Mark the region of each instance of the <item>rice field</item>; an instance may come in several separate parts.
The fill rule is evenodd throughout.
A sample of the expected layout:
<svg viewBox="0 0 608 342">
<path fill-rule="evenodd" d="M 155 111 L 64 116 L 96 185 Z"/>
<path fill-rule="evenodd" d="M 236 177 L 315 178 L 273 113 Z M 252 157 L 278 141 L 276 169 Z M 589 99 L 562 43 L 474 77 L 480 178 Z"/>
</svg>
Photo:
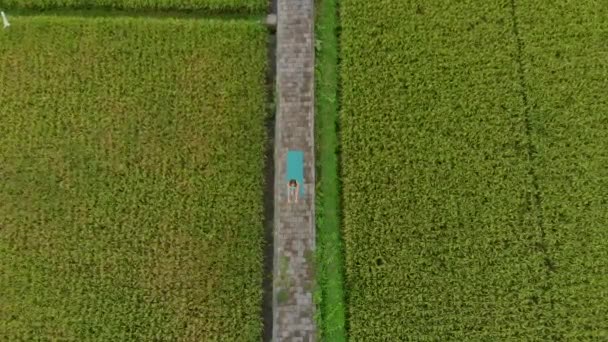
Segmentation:
<svg viewBox="0 0 608 342">
<path fill-rule="evenodd" d="M 265 78 L 266 62 L 266 30 L 260 23 L 245 21 L 47 17 L 46 16 L 13 17 L 11 29 L 0 33 L 0 92 L 2 113 L 0 120 L 0 294 L 0 340 L 127 341 L 131 340 L 220 341 L 259 340 L 261 335 L 262 265 L 263 249 L 262 204 L 266 108 Z"/>
<path fill-rule="evenodd" d="M 349 339 L 355 341 L 415 340 L 420 341 L 605 339 L 608 310 L 606 265 L 608 212 L 606 202 L 608 145 L 606 103 L 601 91 L 608 86 L 608 71 L 604 62 L 608 56 L 604 42 L 608 29 L 608 7 L 601 1 L 542 3 L 531 1 L 408 1 L 390 4 L 357 0 L 343 0 L 340 7 L 341 33 L 341 96 L 340 127 L 343 222 Z"/>
</svg>

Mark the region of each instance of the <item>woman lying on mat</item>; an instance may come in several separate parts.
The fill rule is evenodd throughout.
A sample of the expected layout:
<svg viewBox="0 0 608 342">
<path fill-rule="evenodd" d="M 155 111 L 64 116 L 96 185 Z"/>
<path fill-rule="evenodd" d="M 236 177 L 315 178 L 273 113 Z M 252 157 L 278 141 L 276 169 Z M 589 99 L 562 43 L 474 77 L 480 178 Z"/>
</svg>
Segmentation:
<svg viewBox="0 0 608 342">
<path fill-rule="evenodd" d="M 292 203 L 293 202 L 295 198 L 295 203 L 297 203 L 298 202 L 299 186 L 298 182 L 294 179 L 291 179 L 288 183 L 288 203 Z"/>
</svg>

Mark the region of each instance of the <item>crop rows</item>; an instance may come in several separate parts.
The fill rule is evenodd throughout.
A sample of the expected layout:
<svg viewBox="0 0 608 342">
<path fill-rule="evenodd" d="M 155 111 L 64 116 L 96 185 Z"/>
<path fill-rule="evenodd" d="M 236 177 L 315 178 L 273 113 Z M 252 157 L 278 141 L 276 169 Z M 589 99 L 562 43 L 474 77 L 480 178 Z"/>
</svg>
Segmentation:
<svg viewBox="0 0 608 342">
<path fill-rule="evenodd" d="M 265 136 L 265 28 L 253 22 L 243 22 L 28 17 L 14 17 L 10 30 L 0 32 L 0 179 L 0 340 L 149 341 L 155 340 L 238 341 L 259 340 L 261 334 L 262 232 L 262 197 Z"/>
<path fill-rule="evenodd" d="M 502 1 L 494 4 L 473 0 L 456 3 L 412 1 L 389 6 L 357 0 L 345 0 L 342 4 L 342 155 L 346 256 L 350 335 L 353 340 L 439 340 L 606 339 L 608 328 L 608 279 L 607 275 L 608 227 L 608 170 L 607 67 L 608 4 L 597 0 L 560 2 Z"/>
<path fill-rule="evenodd" d="M 254 13 L 263 13 L 267 6 L 267 2 L 263 0 L 91 0 L 0 0 L 0 8 L 5 9 L 18 9 L 37 10 L 60 9 L 81 9 L 100 8 L 120 10 L 183 10 L 192 11 L 196 10 L 209 11 L 219 13 L 237 12 Z"/>
<path fill-rule="evenodd" d="M 548 266 L 548 285 L 547 296 L 554 304 L 549 315 L 552 333 L 551 340 L 608 340 L 608 212 L 608 66 L 608 47 L 605 42 L 608 35 L 608 3 L 600 0 L 545 2 L 541 5 L 535 1 L 518 1 L 517 9 L 531 122 L 536 150 L 535 167 L 538 176 L 546 250 L 551 262 Z"/>
<path fill-rule="evenodd" d="M 341 7 L 342 98 L 341 121 L 343 213 L 348 299 L 349 336 L 352 341 L 449 341 L 480 340 L 497 341 L 534 339 L 545 335 L 544 311 L 550 304 L 544 300 L 542 288 L 546 283 L 541 233 L 532 201 L 534 184 L 528 152 L 529 141 L 517 57 L 518 49 L 512 26 L 510 1 L 407 1 L 386 3 L 361 0 L 343 0 Z"/>
</svg>

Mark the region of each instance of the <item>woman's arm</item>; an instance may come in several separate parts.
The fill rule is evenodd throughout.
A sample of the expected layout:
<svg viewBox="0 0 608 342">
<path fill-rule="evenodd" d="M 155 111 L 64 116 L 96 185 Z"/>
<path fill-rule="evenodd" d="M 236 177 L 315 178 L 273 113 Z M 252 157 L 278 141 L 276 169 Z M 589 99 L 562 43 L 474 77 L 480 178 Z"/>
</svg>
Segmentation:
<svg viewBox="0 0 608 342">
<path fill-rule="evenodd" d="M 298 202 L 299 194 L 300 190 L 299 192 L 300 186 L 299 184 L 300 183 L 296 184 L 295 193 L 295 199 L 296 203 Z"/>
</svg>

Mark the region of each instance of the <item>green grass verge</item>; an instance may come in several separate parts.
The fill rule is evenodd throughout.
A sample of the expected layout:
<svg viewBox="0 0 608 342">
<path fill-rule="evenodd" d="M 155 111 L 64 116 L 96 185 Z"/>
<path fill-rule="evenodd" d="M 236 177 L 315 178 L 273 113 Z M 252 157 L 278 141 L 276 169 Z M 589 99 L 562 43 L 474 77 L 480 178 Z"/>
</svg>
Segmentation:
<svg viewBox="0 0 608 342">
<path fill-rule="evenodd" d="M 318 322 L 321 339 L 325 341 L 346 341 L 343 272 L 343 252 L 340 227 L 340 196 L 339 187 L 337 119 L 338 111 L 338 73 L 337 0 L 320 0 L 317 7 L 316 32 L 317 47 L 316 52 L 316 130 L 319 184 L 318 185 L 316 210 L 317 214 L 317 276 L 320 293 L 317 297 L 320 314 Z"/>
<path fill-rule="evenodd" d="M 14 17 L 10 29 L 0 31 L 0 96 L 1 100 L 0 133 L 0 300 L 0 340 L 145 341 L 253 341 L 261 339 L 261 319 L 263 243 L 263 173 L 266 138 L 266 29 L 260 24 L 244 22 L 34 17 Z"/>
</svg>

